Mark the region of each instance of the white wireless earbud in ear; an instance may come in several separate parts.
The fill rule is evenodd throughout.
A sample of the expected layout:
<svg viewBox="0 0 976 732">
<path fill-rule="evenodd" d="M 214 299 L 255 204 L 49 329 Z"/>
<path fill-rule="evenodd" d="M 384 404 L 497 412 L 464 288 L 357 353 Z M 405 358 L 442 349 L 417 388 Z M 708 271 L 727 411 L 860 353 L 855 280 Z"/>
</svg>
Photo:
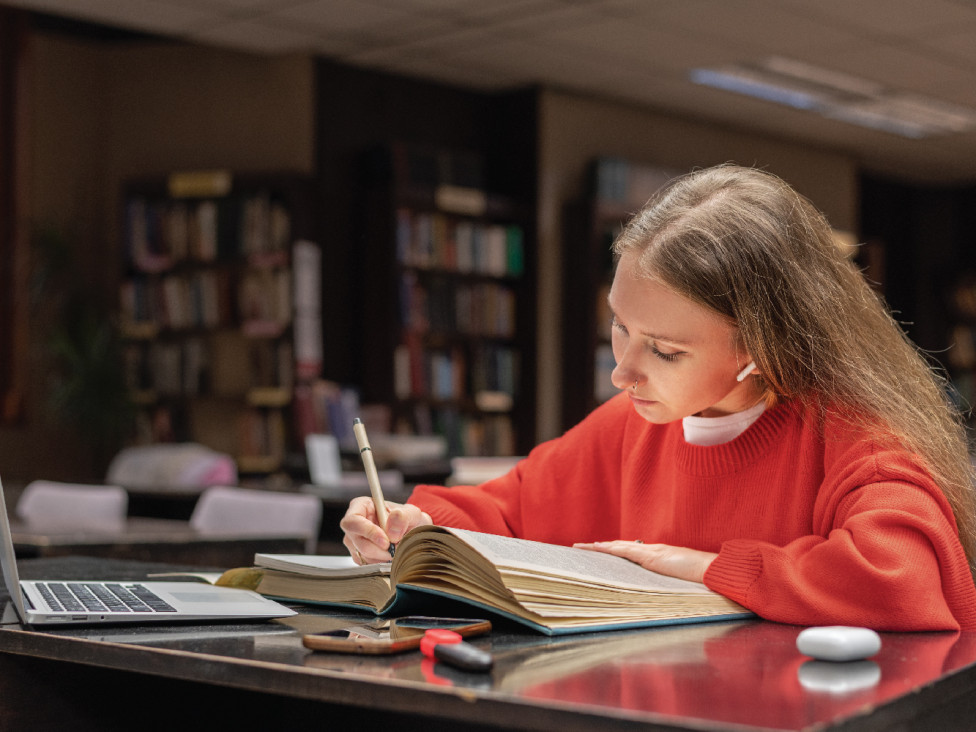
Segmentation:
<svg viewBox="0 0 976 732">
<path fill-rule="evenodd" d="M 742 382 L 749 374 L 755 370 L 756 366 L 755 362 L 751 361 L 745 368 L 740 371 L 736 377 L 737 382 Z"/>
</svg>

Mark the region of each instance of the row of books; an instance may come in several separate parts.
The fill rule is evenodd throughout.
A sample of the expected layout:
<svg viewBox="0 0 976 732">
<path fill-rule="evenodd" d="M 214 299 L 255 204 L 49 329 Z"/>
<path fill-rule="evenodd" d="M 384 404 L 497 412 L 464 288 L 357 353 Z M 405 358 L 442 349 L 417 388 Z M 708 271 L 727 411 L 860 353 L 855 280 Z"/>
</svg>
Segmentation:
<svg viewBox="0 0 976 732">
<path fill-rule="evenodd" d="M 400 310 L 403 326 L 411 330 L 422 332 L 458 333 L 473 336 L 512 338 L 516 330 L 516 293 L 512 288 L 498 282 L 483 282 L 475 283 L 459 282 L 441 277 L 420 278 L 415 271 L 408 270 L 402 273 L 400 284 Z"/>
<path fill-rule="evenodd" d="M 292 273 L 290 269 L 249 269 L 239 278 L 237 298 L 240 318 L 246 332 L 256 335 L 266 334 L 273 335 L 292 322 L 293 306 Z M 263 334 L 261 328 L 268 328 L 271 332 Z"/>
<path fill-rule="evenodd" d="M 294 344 L 288 340 L 254 340 L 248 342 L 248 364 L 249 390 L 277 390 L 286 392 L 290 395 L 293 390 L 296 377 L 295 369 Z"/>
<path fill-rule="evenodd" d="M 266 193 L 244 197 L 225 197 L 213 199 L 153 199 L 137 196 L 127 199 L 125 210 L 125 245 L 128 262 L 134 269 L 150 272 L 164 271 L 183 261 L 209 262 L 252 256 L 257 257 L 288 250 L 291 238 L 291 219 L 286 207 Z"/>
<path fill-rule="evenodd" d="M 435 407 L 428 404 L 418 403 L 413 405 L 408 414 L 400 414 L 395 427 L 400 432 L 422 435 L 441 435 L 446 441 L 448 454 L 453 457 L 460 456 L 507 456 L 516 454 L 516 436 L 511 415 L 497 413 L 476 415 L 451 407 Z"/>
<path fill-rule="evenodd" d="M 126 384 L 134 395 L 144 395 L 142 399 L 161 397 L 196 396 L 238 390 L 259 395 L 270 391 L 290 395 L 294 385 L 294 361 L 292 344 L 287 341 L 252 340 L 248 342 L 246 352 L 241 355 L 246 363 L 246 384 L 214 383 L 214 358 L 209 337 L 196 336 L 175 341 L 145 340 L 128 341 L 123 348 L 123 365 Z M 281 397 L 276 397 L 272 402 L 282 402 Z M 262 401 L 258 395 L 251 400 Z"/>
<path fill-rule="evenodd" d="M 237 458 L 241 472 L 264 472 L 275 469 L 283 463 L 288 447 L 287 431 L 285 417 L 282 411 L 277 409 L 248 409 L 241 414 L 239 425 L 239 445 Z"/>
<path fill-rule="evenodd" d="M 244 410 L 237 416 L 238 450 L 235 456 L 241 473 L 266 473 L 279 469 L 284 462 L 288 449 L 288 434 L 285 415 L 281 410 L 274 410 L 253 408 Z M 133 443 L 142 445 L 179 442 L 196 439 L 186 411 L 182 406 L 166 403 L 142 410 L 136 416 Z"/>
<path fill-rule="evenodd" d="M 120 313 L 123 326 L 150 324 L 160 329 L 182 330 L 192 328 L 210 328 L 227 326 L 233 322 L 234 304 L 233 281 L 226 271 L 209 270 L 177 275 L 167 275 L 160 278 L 134 277 L 123 282 L 120 291 Z"/>
<path fill-rule="evenodd" d="M 178 343 L 164 342 L 130 342 L 123 347 L 123 366 L 127 386 L 133 394 L 151 393 L 156 396 L 164 397 L 201 394 L 209 390 L 209 372 L 210 362 L 209 353 L 203 338 L 189 338 Z"/>
<path fill-rule="evenodd" d="M 352 429 L 353 419 L 363 416 L 359 393 L 355 387 L 340 384 L 331 380 L 318 379 L 298 384 L 295 389 L 293 407 L 298 436 L 302 441 L 310 434 L 334 434 L 341 449 L 356 449 L 357 444 Z"/>
<path fill-rule="evenodd" d="M 293 309 L 291 272 L 287 268 L 249 270 L 237 280 L 227 270 L 205 270 L 166 274 L 160 277 L 136 276 L 125 281 L 120 288 L 120 313 L 124 326 L 150 324 L 161 330 L 180 330 L 225 327 L 240 323 L 260 334 L 263 329 L 279 332 L 291 322 Z"/>
<path fill-rule="evenodd" d="M 441 269 L 452 272 L 481 274 L 497 277 L 520 277 L 524 270 L 524 235 L 521 227 L 514 224 L 489 223 L 437 212 L 418 211 L 402 207 L 397 210 L 396 247 L 398 261 L 401 265 L 427 269 Z"/>
<path fill-rule="evenodd" d="M 421 398 L 439 400 L 476 400 L 477 394 L 494 393 L 515 397 L 519 378 L 519 352 L 511 347 L 489 344 L 480 344 L 469 347 L 426 348 L 418 334 L 408 332 L 394 353 L 394 392 L 398 399 Z"/>
</svg>

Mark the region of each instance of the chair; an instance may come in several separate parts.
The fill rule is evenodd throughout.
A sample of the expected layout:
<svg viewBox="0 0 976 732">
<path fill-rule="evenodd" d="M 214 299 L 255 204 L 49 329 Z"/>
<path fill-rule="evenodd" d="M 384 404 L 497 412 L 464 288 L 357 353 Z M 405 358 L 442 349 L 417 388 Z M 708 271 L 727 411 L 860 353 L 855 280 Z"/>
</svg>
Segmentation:
<svg viewBox="0 0 976 732">
<path fill-rule="evenodd" d="M 226 485 L 238 482 L 236 465 L 232 457 L 196 443 L 164 443 L 123 448 L 112 460 L 108 468 L 106 483 L 133 488 L 162 489 L 189 488 L 202 488 L 214 485 Z"/>
<path fill-rule="evenodd" d="M 125 523 L 128 505 L 128 493 L 120 486 L 104 485 L 76 484 L 42 480 L 37 480 L 28 484 L 18 500 L 15 510 L 16 515 L 29 525 L 50 528 L 89 529 L 118 529 Z"/>
<path fill-rule="evenodd" d="M 222 486 L 213 486 L 204 490 L 197 502 L 191 515 L 190 526 L 201 533 L 219 534 L 249 532 L 256 534 L 298 535 L 306 537 L 306 553 L 315 553 L 322 514 L 322 503 L 320 498 L 311 494 L 286 493 Z"/>
</svg>

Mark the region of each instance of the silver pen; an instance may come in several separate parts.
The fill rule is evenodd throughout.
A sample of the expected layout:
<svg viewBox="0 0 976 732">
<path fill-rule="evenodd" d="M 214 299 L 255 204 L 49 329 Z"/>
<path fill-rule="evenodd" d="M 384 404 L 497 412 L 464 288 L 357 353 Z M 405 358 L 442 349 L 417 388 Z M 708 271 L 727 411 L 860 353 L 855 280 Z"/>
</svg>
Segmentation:
<svg viewBox="0 0 976 732">
<path fill-rule="evenodd" d="M 364 466 L 379 525 L 385 532 L 388 514 L 377 469 L 366 433 L 365 426 L 360 418 L 354 418 L 353 429 Z M 395 545 L 391 542 L 389 548 L 389 552 L 392 558 L 395 552 Z"/>
</svg>

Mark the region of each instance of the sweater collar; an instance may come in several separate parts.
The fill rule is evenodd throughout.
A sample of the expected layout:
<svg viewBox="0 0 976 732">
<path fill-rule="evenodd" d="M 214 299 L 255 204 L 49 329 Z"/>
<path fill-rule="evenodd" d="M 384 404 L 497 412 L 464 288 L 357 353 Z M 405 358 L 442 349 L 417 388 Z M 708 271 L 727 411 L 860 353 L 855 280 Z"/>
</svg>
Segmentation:
<svg viewBox="0 0 976 732">
<path fill-rule="evenodd" d="M 755 422 L 741 434 L 728 442 L 711 446 L 700 446 L 687 443 L 684 439 L 681 420 L 666 426 L 673 445 L 676 465 L 683 472 L 699 475 L 731 474 L 753 463 L 767 453 L 776 440 L 780 438 L 789 421 L 797 416 L 795 403 L 787 402 L 765 410 Z"/>
</svg>

